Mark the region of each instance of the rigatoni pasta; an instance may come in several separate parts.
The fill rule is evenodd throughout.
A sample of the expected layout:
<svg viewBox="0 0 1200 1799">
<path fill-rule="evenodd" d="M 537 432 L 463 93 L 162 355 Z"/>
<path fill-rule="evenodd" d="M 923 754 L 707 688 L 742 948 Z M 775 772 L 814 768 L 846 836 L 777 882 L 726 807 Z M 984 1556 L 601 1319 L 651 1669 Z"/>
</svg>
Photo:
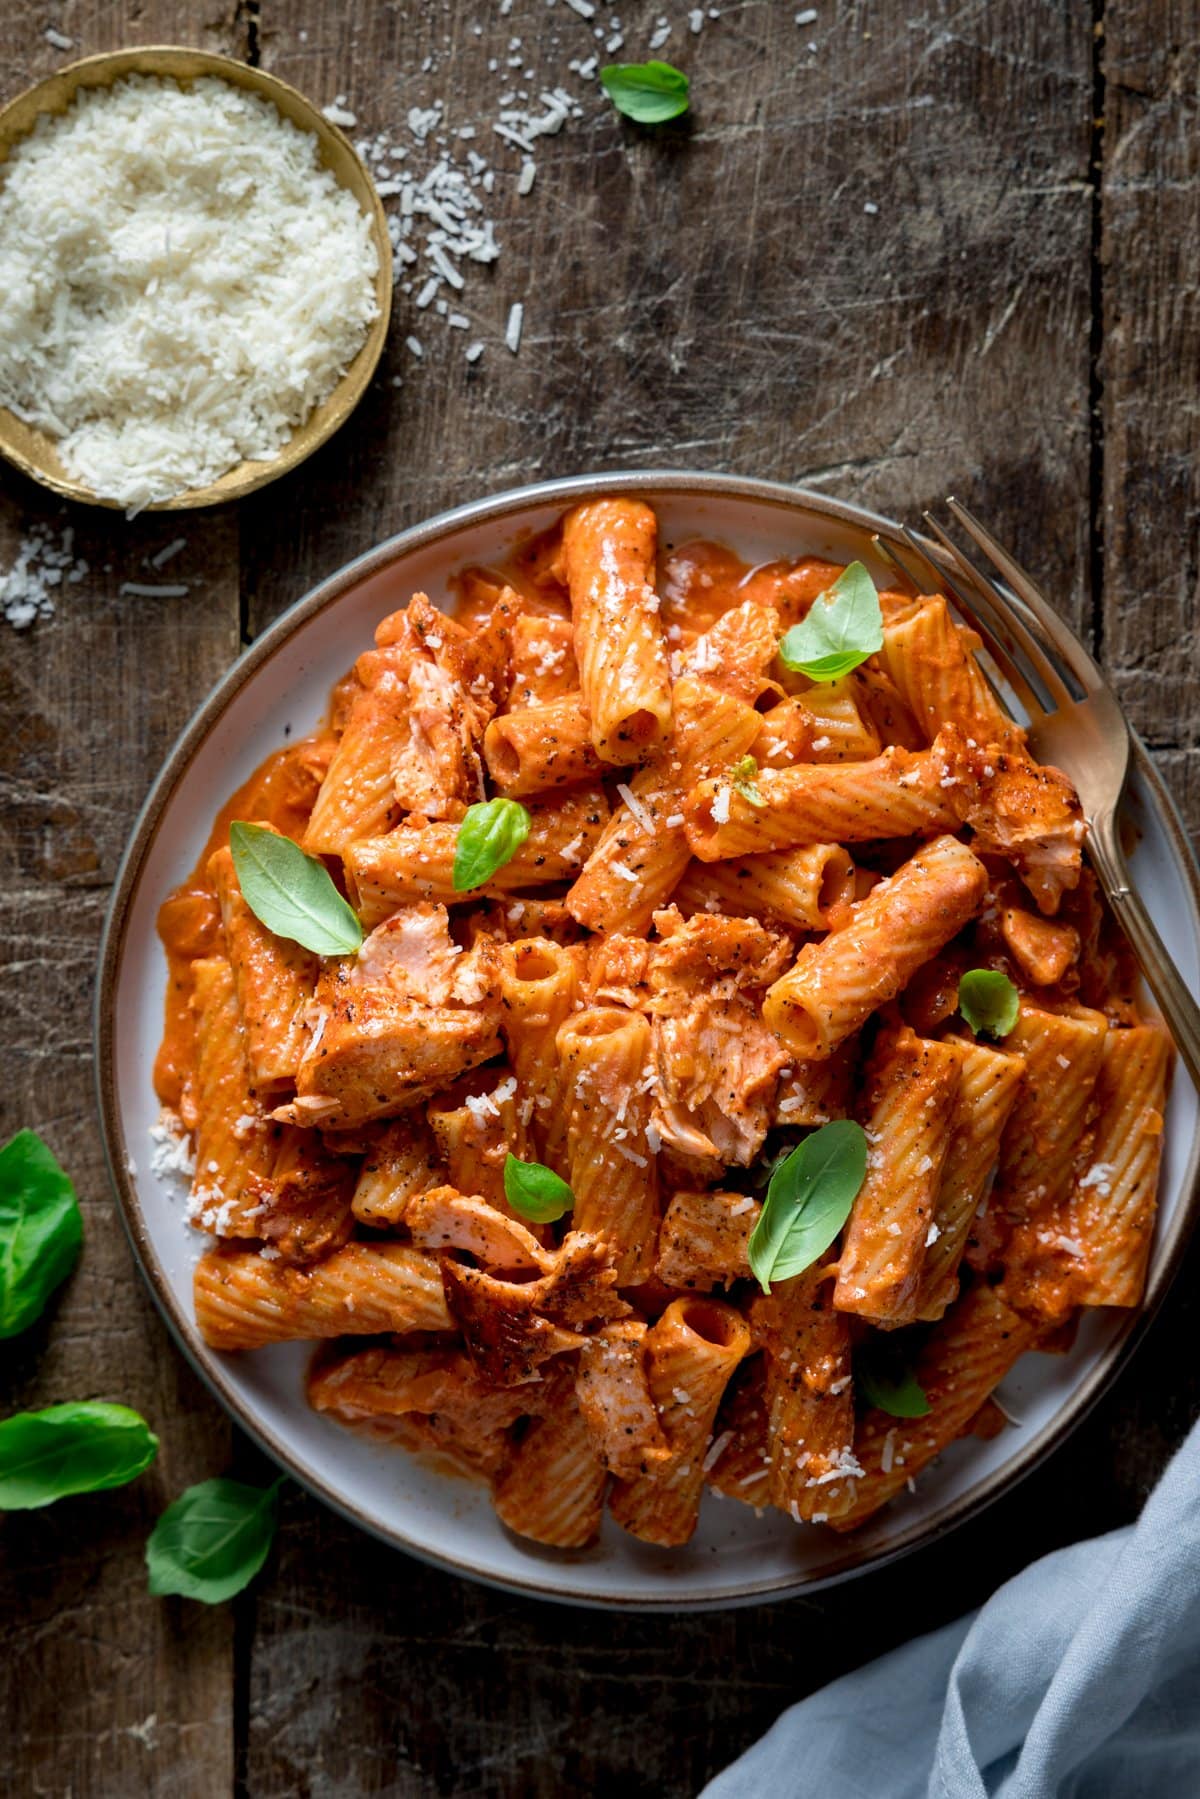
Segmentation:
<svg viewBox="0 0 1200 1799">
<path fill-rule="evenodd" d="M 862 1121 L 868 1145 L 867 1173 L 845 1230 L 834 1294 L 837 1309 L 889 1324 L 907 1323 L 917 1316 L 917 1298 L 935 1220 L 935 1206 L 950 1143 L 963 1054 L 954 1044 L 922 1040 L 906 1027 L 897 1033 L 881 1031 L 866 1078 Z"/>
<path fill-rule="evenodd" d="M 882 1005 L 896 996 L 919 969 L 972 918 L 987 888 L 987 870 L 974 854 L 955 838 L 943 836 L 924 847 L 887 880 L 875 887 L 825 939 L 803 946 L 793 968 L 771 987 L 764 1003 L 764 1019 L 798 1057 L 817 1060 L 828 1056 Z"/>
<path fill-rule="evenodd" d="M 1170 1062 L 1166 1032 L 1136 1009 L 1092 882 L 1080 876 L 1083 815 L 1066 777 L 1034 763 L 942 595 L 880 595 L 881 648 L 827 681 L 781 646 L 843 572 L 811 559 L 746 566 L 719 545 L 662 546 L 652 508 L 620 495 L 581 504 L 506 568 L 464 570 L 454 617 L 419 595 L 381 621 L 313 737 L 274 755 L 223 811 L 198 867 L 159 916 L 172 967 L 158 1092 L 195 1154 L 191 1216 L 211 1240 L 195 1271 L 195 1318 L 207 1344 L 231 1354 L 291 1340 L 326 1340 L 308 1375 L 314 1408 L 401 1451 L 432 1454 L 487 1482 L 503 1524 L 536 1543 L 578 1551 L 610 1520 L 648 1544 L 679 1548 L 694 1534 L 706 1489 L 811 1526 L 855 1529 L 970 1428 L 1015 1359 L 1089 1305 L 1136 1306 L 1147 1278 Z M 352 929 L 343 954 L 322 956 L 273 930 L 242 892 L 227 827 L 238 818 L 302 848 Z M 804 1191 L 780 1197 L 834 1138 L 863 1155 L 837 1216 L 814 1226 Z"/>
<path fill-rule="evenodd" d="M 568 1118 L 566 1158 L 569 1184 L 575 1199 L 573 1218 L 577 1228 L 591 1232 L 610 1246 L 620 1280 L 633 1285 L 647 1278 L 653 1265 L 658 1221 L 657 1167 L 647 1133 L 650 1120 L 651 1029 L 642 1013 L 611 1007 L 575 1012 L 560 1026 L 556 1039 L 562 1098 Z"/>
<path fill-rule="evenodd" d="M 653 511 L 641 501 L 615 499 L 589 502 L 574 509 L 563 521 L 562 562 L 571 604 L 575 649 L 596 752 L 604 762 L 620 766 L 643 761 L 666 736 L 671 725 L 671 687 L 659 599 L 653 587 L 657 526 Z"/>
</svg>

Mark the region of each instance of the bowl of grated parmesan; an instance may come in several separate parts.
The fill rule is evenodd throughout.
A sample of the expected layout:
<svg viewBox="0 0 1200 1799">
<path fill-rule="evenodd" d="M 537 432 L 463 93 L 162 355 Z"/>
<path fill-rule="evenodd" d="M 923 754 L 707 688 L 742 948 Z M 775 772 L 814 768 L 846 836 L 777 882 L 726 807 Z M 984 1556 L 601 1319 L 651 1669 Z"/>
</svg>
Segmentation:
<svg viewBox="0 0 1200 1799">
<path fill-rule="evenodd" d="M 298 92 L 271 74 L 207 52 L 164 46 L 96 56 L 66 66 L 0 111 L 0 455 L 65 497 L 128 510 L 192 508 L 235 499 L 295 468 L 346 420 L 371 380 L 386 338 L 392 295 L 391 248 L 381 203 L 367 169 L 341 131 Z"/>
</svg>

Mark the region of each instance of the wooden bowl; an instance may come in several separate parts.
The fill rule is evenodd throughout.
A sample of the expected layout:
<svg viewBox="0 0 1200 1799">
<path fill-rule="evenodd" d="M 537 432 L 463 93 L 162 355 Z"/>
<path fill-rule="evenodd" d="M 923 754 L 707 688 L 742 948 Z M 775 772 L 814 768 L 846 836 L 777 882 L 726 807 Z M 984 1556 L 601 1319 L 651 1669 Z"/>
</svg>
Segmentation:
<svg viewBox="0 0 1200 1799">
<path fill-rule="evenodd" d="M 148 505 L 147 511 L 191 509 L 237 499 L 271 482 L 302 463 L 344 423 L 364 393 L 379 360 L 387 334 L 392 300 L 392 253 L 383 207 L 369 172 L 346 137 L 310 101 L 281 79 L 232 59 L 191 48 L 155 46 L 97 55 L 69 64 L 0 108 L 0 166 L 43 114 L 64 114 L 80 89 L 106 87 L 131 74 L 173 78 L 185 86 L 202 77 L 216 77 L 270 101 L 282 116 L 317 137 L 321 162 L 354 197 L 368 217 L 379 260 L 375 286 L 379 311 L 359 352 L 336 387 L 294 432 L 273 459 L 240 462 L 212 483 Z M 123 506 L 70 477 L 60 459 L 55 440 L 0 406 L 0 454 L 28 475 L 67 499 L 113 508 Z"/>
</svg>

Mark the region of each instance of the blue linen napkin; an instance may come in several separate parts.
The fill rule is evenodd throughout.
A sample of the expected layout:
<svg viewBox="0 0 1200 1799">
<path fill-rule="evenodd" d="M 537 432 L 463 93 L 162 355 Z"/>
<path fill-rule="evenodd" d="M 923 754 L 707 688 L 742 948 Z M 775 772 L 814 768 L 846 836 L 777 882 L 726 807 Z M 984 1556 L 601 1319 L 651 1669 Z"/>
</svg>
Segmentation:
<svg viewBox="0 0 1200 1799">
<path fill-rule="evenodd" d="M 1196 1799 L 1200 1794 L 1200 1422 L 1168 1467 L 1136 1525 L 1049 1554 L 1006 1583 L 978 1612 L 913 1641 L 816 1692 L 784 1713 L 764 1738 L 704 1789 L 703 1799 L 1000 1799 Z"/>
</svg>

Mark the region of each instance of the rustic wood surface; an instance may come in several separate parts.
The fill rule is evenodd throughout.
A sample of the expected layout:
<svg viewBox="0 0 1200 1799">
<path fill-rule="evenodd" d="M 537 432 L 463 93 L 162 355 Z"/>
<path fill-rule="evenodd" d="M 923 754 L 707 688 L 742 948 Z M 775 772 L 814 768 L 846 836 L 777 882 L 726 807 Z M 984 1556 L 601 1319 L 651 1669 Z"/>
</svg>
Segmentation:
<svg viewBox="0 0 1200 1799">
<path fill-rule="evenodd" d="M 1044 580 L 1104 658 L 1194 828 L 1200 827 L 1197 438 L 1200 17 L 1188 0 L 820 0 L 811 25 L 781 0 L 720 0 L 695 33 L 679 0 L 619 0 L 624 56 L 642 58 L 660 16 L 673 24 L 661 53 L 692 73 L 692 117 L 654 136 L 623 123 L 567 63 L 605 50 L 568 0 L 357 0 L 223 0 L 10 0 L 0 15 L 0 95 L 6 98 L 71 56 L 138 42 L 193 42 L 263 63 L 324 103 L 342 94 L 366 133 L 402 137 L 407 109 L 444 99 L 449 123 L 491 122 L 503 83 L 578 91 L 584 114 L 539 147 L 533 193 L 515 194 L 516 155 L 491 202 L 503 255 L 462 297 L 485 356 L 468 369 L 461 332 L 426 328 L 420 364 L 403 345 L 415 317 L 403 294 L 382 370 L 352 424 L 302 471 L 237 508 L 176 520 L 69 509 L 11 472 L 0 472 L 0 572 L 33 526 L 72 527 L 92 574 L 60 594 L 55 617 L 19 635 L 0 620 L 3 1129 L 40 1128 L 79 1183 L 88 1232 L 83 1264 L 38 1328 L 4 1348 L 0 1411 L 95 1396 L 139 1406 L 163 1439 L 157 1466 L 131 1489 L 5 1519 L 0 1533 L 5 1791 L 23 1795 L 447 1799 L 603 1793 L 689 1796 L 802 1692 L 975 1602 L 1039 1552 L 1130 1519 L 1200 1404 L 1200 1375 L 1186 1300 L 1200 1266 L 1196 1250 L 1133 1364 L 1069 1444 L 987 1516 L 907 1562 L 810 1600 L 715 1616 L 646 1619 L 544 1607 L 463 1583 L 381 1548 L 290 1487 L 274 1557 L 251 1591 L 218 1610 L 146 1596 L 142 1549 L 153 1516 L 185 1484 L 225 1469 L 264 1471 L 175 1352 L 135 1273 L 103 1174 L 89 1067 L 92 969 L 107 890 L 139 803 L 174 735 L 244 643 L 322 575 L 385 535 L 447 505 L 545 475 L 667 463 L 785 478 L 908 516 L 952 490 L 967 494 Z M 179 533 L 187 599 L 137 600 L 118 591 Z M 503 348 L 508 307 L 526 305 L 520 355 Z"/>
</svg>

